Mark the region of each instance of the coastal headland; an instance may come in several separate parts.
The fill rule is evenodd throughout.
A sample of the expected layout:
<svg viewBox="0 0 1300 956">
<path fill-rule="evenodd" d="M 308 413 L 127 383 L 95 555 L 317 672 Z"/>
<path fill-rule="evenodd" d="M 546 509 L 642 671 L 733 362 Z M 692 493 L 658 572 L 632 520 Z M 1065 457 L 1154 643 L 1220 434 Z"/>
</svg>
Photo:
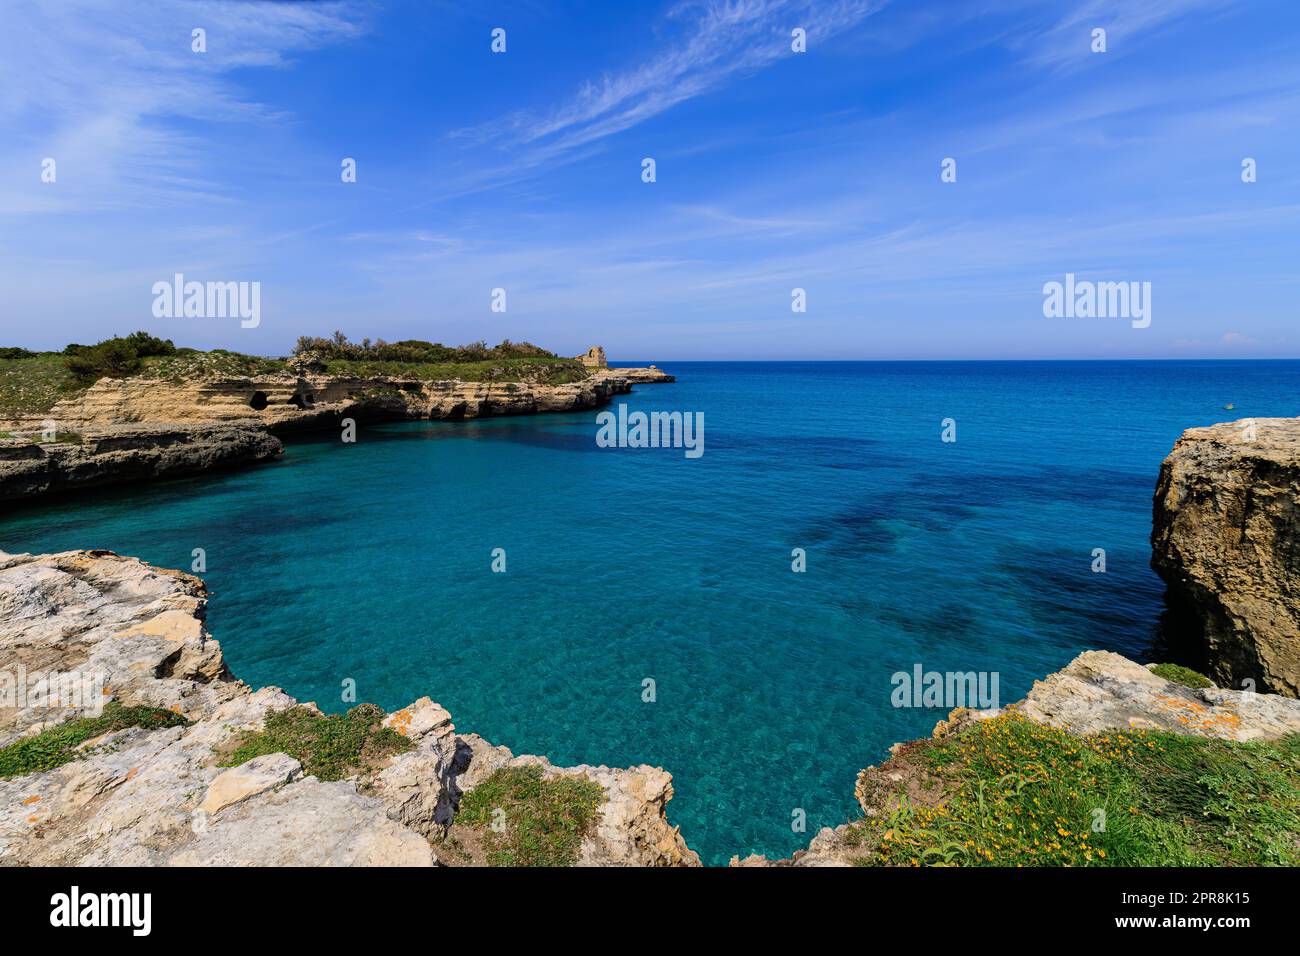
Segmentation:
<svg viewBox="0 0 1300 956">
<path fill-rule="evenodd" d="M 280 455 L 284 441 L 297 434 L 341 429 L 348 420 L 356 424 L 414 420 L 454 421 L 490 417 L 597 409 L 638 384 L 673 382 L 675 377 L 656 368 L 609 368 L 599 345 L 576 358 L 563 358 L 524 343 L 450 348 L 423 343 L 362 344 L 311 339 L 289 359 L 268 359 L 231 353 L 178 350 L 168 342 L 151 348 L 170 350 L 122 364 L 111 354 L 98 360 L 105 367 L 78 375 L 77 354 L 31 353 L 0 359 L 0 501 L 19 502 L 106 485 L 188 475 L 255 464 Z"/>
</svg>

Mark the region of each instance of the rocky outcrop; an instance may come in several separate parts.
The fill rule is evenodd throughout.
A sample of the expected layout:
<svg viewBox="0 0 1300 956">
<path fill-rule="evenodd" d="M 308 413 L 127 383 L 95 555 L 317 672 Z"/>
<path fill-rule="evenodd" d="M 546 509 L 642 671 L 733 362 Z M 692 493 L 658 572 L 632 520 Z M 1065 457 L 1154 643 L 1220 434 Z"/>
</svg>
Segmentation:
<svg viewBox="0 0 1300 956">
<path fill-rule="evenodd" d="M 108 426 L 77 435 L 78 440 L 45 442 L 21 438 L 0 440 L 0 501 L 12 501 L 60 494 L 117 483 L 175 477 L 252 464 L 274 458 L 284 450 L 279 439 L 257 426 Z"/>
<path fill-rule="evenodd" d="M 1083 653 L 1062 670 L 1036 682 L 1018 710 L 1033 721 L 1083 735 L 1112 730 L 1160 730 L 1237 741 L 1274 739 L 1300 731 L 1300 702 L 1280 696 L 1212 687 L 1194 689 L 1159 677 L 1148 668 L 1110 652 L 1092 651 Z"/>
<path fill-rule="evenodd" d="M 675 376 L 665 373 L 656 366 L 652 365 L 644 368 L 618 368 L 606 369 L 595 374 L 598 379 L 613 381 L 620 381 L 631 384 L 644 384 L 667 383 L 675 382 Z"/>
<path fill-rule="evenodd" d="M 1216 681 L 1235 688 L 1252 679 L 1256 689 L 1300 698 L 1300 419 L 1254 419 L 1187 430 L 1162 465 L 1155 496 L 1151 564 L 1167 583 L 1172 625 L 1204 655 L 1204 667 Z"/>
<path fill-rule="evenodd" d="M 475 735 L 468 735 L 462 740 L 466 748 L 467 766 L 459 781 L 466 792 L 502 767 L 536 765 L 542 768 L 544 777 L 582 776 L 595 781 L 605 790 L 606 799 L 594 831 L 582 845 L 577 865 L 588 866 L 700 866 L 698 855 L 688 848 L 678 828 L 665 826 L 665 809 L 673 794 L 671 775 L 662 769 L 645 765 L 624 769 L 584 765 L 568 768 L 556 768 L 546 758 L 531 755 L 515 756 L 506 748 L 494 746 Z"/>
<path fill-rule="evenodd" d="M 386 376 L 348 377 L 309 371 L 242 378 L 215 378 L 181 382 L 150 378 L 101 379 L 83 393 L 58 402 L 51 410 L 0 424 L 12 431 L 33 432 L 52 423 L 59 431 L 78 432 L 127 425 L 209 426 L 240 425 L 261 427 L 278 434 L 333 426 L 348 416 L 360 421 L 391 420 L 447 420 L 585 410 L 600 407 L 616 395 L 629 393 L 632 384 L 673 381 L 673 377 L 654 369 L 598 369 L 578 381 L 565 383 L 433 381 Z"/>
<path fill-rule="evenodd" d="M 91 710 L 96 701 L 38 701 L 31 707 L 14 690 L 54 673 L 94 675 L 104 700 L 167 708 L 190 719 L 189 725 L 155 730 L 128 728 L 85 742 L 85 756 L 52 770 L 0 780 L 0 865 L 382 865 L 423 866 L 459 863 L 440 843 L 454 821 L 458 800 L 502 765 L 535 762 L 550 775 L 582 775 L 598 783 L 607 795 L 595 826 L 580 848 L 580 865 L 699 865 L 697 857 L 663 816 L 672 792 L 671 777 L 660 768 L 554 767 L 542 758 L 521 756 L 456 731 L 448 712 L 426 697 L 386 717 L 384 723 L 410 740 L 412 748 L 344 781 L 318 781 L 287 754 L 267 754 L 230 769 L 217 764 L 240 733 L 261 727 L 267 715 L 298 703 L 275 687 L 255 691 L 230 675 L 204 621 L 207 594 L 200 579 L 99 550 L 42 556 L 0 554 L 0 681 L 18 706 L 0 706 L 0 747 Z"/>
<path fill-rule="evenodd" d="M 1025 699 L 1008 707 L 1033 722 L 1084 736 L 1108 731 L 1157 730 L 1235 741 L 1272 740 L 1300 732 L 1300 702 L 1280 696 L 1212 687 L 1194 689 L 1159 677 L 1151 669 L 1110 652 L 1088 650 L 1061 670 L 1035 683 Z M 902 791 L 911 799 L 924 802 L 927 792 L 940 792 L 925 770 L 907 758 L 917 743 L 897 743 L 890 748 L 891 761 L 862 770 L 855 783 L 855 796 L 867 817 L 880 814 L 882 800 Z M 732 859 L 731 866 L 849 866 L 860 860 L 861 852 L 850 824 L 822 829 L 807 847 L 787 859 L 773 860 L 757 855 Z M 937 723 L 932 736 L 938 740 L 961 732 L 975 722 L 1001 716 L 1003 709 L 975 711 L 959 708 Z"/>
<path fill-rule="evenodd" d="M 605 368 L 607 365 L 606 353 L 602 346 L 597 345 L 589 348 L 583 355 L 577 356 L 577 360 L 581 362 L 585 367 L 592 368 Z"/>
</svg>

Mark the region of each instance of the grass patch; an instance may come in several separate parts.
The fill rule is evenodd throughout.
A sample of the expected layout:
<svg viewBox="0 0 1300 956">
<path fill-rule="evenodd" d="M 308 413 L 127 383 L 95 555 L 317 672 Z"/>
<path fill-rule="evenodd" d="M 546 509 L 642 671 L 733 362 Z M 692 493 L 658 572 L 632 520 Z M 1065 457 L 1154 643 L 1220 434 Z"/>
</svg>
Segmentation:
<svg viewBox="0 0 1300 956">
<path fill-rule="evenodd" d="M 1082 738 L 1011 714 L 981 722 L 951 738 L 921 744 L 924 764 L 943 783 L 943 799 L 929 807 L 904 799 L 889 800 L 879 816 L 854 823 L 850 841 L 864 848 L 862 863 L 882 865 L 1022 865 L 1215 866 L 1300 865 L 1300 734 L 1272 742 L 1237 743 L 1163 732 L 1113 732 Z"/>
<path fill-rule="evenodd" d="M 268 715 L 261 731 L 244 733 L 236 743 L 235 749 L 220 762 L 220 766 L 237 766 L 261 755 L 284 752 L 299 760 L 306 773 L 327 781 L 342 780 L 373 765 L 385 757 L 411 749 L 411 742 L 393 729 L 380 726 L 386 712 L 375 704 L 360 704 L 342 715 L 321 715 L 301 705 Z"/>
<path fill-rule="evenodd" d="M 0 779 L 51 770 L 85 754 L 77 748 L 86 741 L 106 733 L 131 727 L 140 727 L 148 730 L 187 725 L 186 718 L 169 710 L 149 707 L 127 707 L 113 700 L 105 705 L 99 717 L 78 718 L 48 729 L 34 736 L 22 738 L 0 750 Z"/>
<path fill-rule="evenodd" d="M 457 824 L 484 828 L 488 864 L 492 866 L 571 866 L 575 863 L 582 840 L 594 823 L 605 793 L 599 785 L 586 778 L 564 777 L 545 779 L 541 768 L 537 766 L 500 768 L 463 798 L 455 819 Z M 491 827 L 499 810 L 504 811 L 505 830 L 499 833 Z"/>
<path fill-rule="evenodd" d="M 1152 673 L 1164 679 L 1192 688 L 1206 688 L 1215 686 L 1210 679 L 1196 671 L 1176 664 L 1162 663 L 1151 668 Z"/>
<path fill-rule="evenodd" d="M 62 353 L 40 353 L 31 357 L 12 359 L 0 359 L 0 417 L 16 418 L 48 411 L 59 401 L 85 391 L 89 384 L 79 380 L 67 368 Z"/>
</svg>

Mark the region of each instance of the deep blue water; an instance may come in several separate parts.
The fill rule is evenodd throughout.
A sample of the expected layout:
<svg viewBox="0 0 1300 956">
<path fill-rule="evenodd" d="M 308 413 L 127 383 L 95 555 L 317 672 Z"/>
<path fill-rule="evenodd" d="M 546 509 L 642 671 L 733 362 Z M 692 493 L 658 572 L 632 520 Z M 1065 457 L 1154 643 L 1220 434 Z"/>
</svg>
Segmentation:
<svg viewBox="0 0 1300 956">
<path fill-rule="evenodd" d="M 680 451 L 599 449 L 594 412 L 464 423 L 412 423 L 363 429 L 355 446 L 323 438 L 291 446 L 281 461 L 254 469 L 28 509 L 0 520 L 0 548 L 14 552 L 106 547 L 168 567 L 189 568 L 193 548 L 207 550 L 210 624 L 236 674 L 339 711 L 341 681 L 356 679 L 360 697 L 393 710 L 426 693 L 450 709 L 459 729 L 559 763 L 662 764 L 676 779 L 670 817 L 709 863 L 753 851 L 784 855 L 851 815 L 854 776 L 896 741 L 927 734 L 944 711 L 891 707 L 892 673 L 912 669 L 998 671 L 1005 703 L 1086 648 L 1108 648 L 1146 660 L 1162 606 L 1162 585 L 1148 567 L 1151 498 L 1159 464 L 1183 428 L 1242 417 L 1295 415 L 1299 362 L 875 363 L 659 363 L 679 376 L 677 384 L 639 387 L 623 400 L 632 408 L 705 412 L 705 455 L 690 461 Z M 491 550 L 506 549 L 507 573 L 491 573 Z M 1107 574 L 1091 572 L 1093 548 L 1107 550 Z M 942 418 L 957 421 L 957 442 L 940 442 Z M 807 551 L 807 572 L 790 571 L 795 547 Z M 791 832 L 796 808 L 807 811 L 807 833 Z M 642 702 L 643 679 L 656 681 L 656 702 Z"/>
</svg>

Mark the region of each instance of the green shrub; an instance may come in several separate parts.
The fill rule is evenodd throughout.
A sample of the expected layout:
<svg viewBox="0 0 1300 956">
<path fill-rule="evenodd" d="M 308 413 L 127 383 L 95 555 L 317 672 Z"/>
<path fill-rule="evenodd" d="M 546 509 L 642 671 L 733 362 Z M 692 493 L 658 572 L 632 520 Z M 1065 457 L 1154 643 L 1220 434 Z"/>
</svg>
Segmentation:
<svg viewBox="0 0 1300 956">
<path fill-rule="evenodd" d="M 293 353 L 297 356 L 312 354 L 324 360 L 370 361 L 432 364 L 474 362 L 503 359 L 534 358 L 557 358 L 553 353 L 526 342 L 516 344 L 507 339 L 494 347 L 489 347 L 486 342 L 480 341 L 457 347 L 451 347 L 419 340 L 405 340 L 390 344 L 382 340 L 372 342 L 368 338 L 359 343 L 352 343 L 343 332 L 336 331 L 330 338 L 304 336 L 299 338 Z"/>
<path fill-rule="evenodd" d="M 305 772 L 322 780 L 341 780 L 351 776 L 384 757 L 411 749 L 412 745 L 408 739 L 390 728 L 380 726 L 386 712 L 375 704 L 360 704 L 342 715 L 321 715 L 304 706 L 297 706 L 268 715 L 261 731 L 244 733 L 236 743 L 236 749 L 220 762 L 222 766 L 238 766 L 257 756 L 280 752 L 289 754 L 299 760 Z"/>
<path fill-rule="evenodd" d="M 177 349 L 172 341 L 158 338 L 143 331 L 138 331 L 126 337 L 123 341 L 136 351 L 137 355 L 142 358 L 173 355 L 177 353 Z"/>
<path fill-rule="evenodd" d="M 142 366 L 139 354 L 134 347 L 122 339 L 111 339 L 67 356 L 65 362 L 68 369 L 76 377 L 83 380 L 96 380 L 102 377 L 124 377 L 134 374 L 140 370 Z"/>
<path fill-rule="evenodd" d="M 37 353 L 20 347 L 0 347 L 0 360 L 11 360 L 34 357 Z"/>
<path fill-rule="evenodd" d="M 0 750 L 0 778 L 23 775 L 50 770 L 76 759 L 83 754 L 77 748 L 86 741 L 112 731 L 138 726 L 148 730 L 187 725 L 188 721 L 181 715 L 161 708 L 124 706 L 117 701 L 106 703 L 99 717 L 74 719 L 43 731 L 35 736 L 25 737 Z"/>
<path fill-rule="evenodd" d="M 490 866 L 572 866 L 576 861 L 582 840 L 595 823 L 598 810 L 605 798 L 603 788 L 586 777 L 557 777 L 546 780 L 539 766 L 501 767 L 462 799 L 455 821 L 459 825 L 482 827 L 488 850 L 487 859 Z M 492 827 L 498 809 L 504 812 L 504 831 L 498 832 Z"/>
<path fill-rule="evenodd" d="M 103 377 L 124 377 L 136 374 L 142 369 L 144 358 L 171 356 L 178 353 L 172 341 L 158 338 L 143 331 L 138 331 L 128 336 L 106 339 L 92 346 L 69 344 L 64 350 L 66 368 L 82 381 L 93 381 Z"/>
</svg>

